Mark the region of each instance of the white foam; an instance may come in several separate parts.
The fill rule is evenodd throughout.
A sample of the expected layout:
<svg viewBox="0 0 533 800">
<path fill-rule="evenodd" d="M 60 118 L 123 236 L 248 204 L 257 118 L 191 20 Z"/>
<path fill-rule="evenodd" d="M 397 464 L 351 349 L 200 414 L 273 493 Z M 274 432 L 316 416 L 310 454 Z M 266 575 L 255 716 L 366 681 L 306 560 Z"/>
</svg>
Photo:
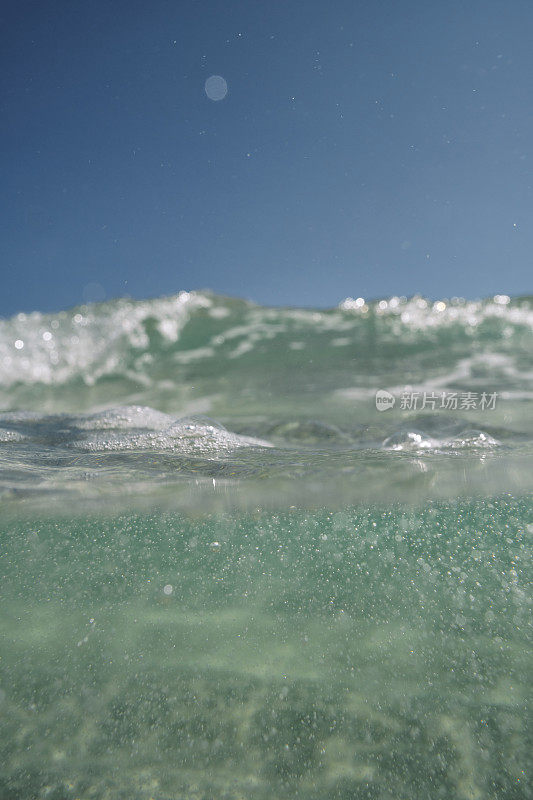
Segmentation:
<svg viewBox="0 0 533 800">
<path fill-rule="evenodd" d="M 382 448 L 386 450 L 403 451 L 434 449 L 439 446 L 440 442 L 432 438 L 417 430 L 402 430 L 386 438 L 382 444 Z"/>
<path fill-rule="evenodd" d="M 19 382 L 29 383 L 38 382 L 46 384 L 62 383 L 79 376 L 89 385 L 94 384 L 101 376 L 125 372 L 129 361 L 135 361 L 136 350 L 141 357 L 150 344 L 150 322 L 154 320 L 154 329 L 164 342 L 176 342 L 192 311 L 201 308 L 209 308 L 213 301 L 209 296 L 199 293 L 181 292 L 172 297 L 141 301 L 123 299 L 107 303 L 83 306 L 54 314 L 20 314 L 8 320 L 0 320 L 0 383 L 4 388 Z"/>
<path fill-rule="evenodd" d="M 68 447 L 91 452 L 102 451 L 151 450 L 180 452 L 184 454 L 226 452 L 240 448 L 259 447 L 271 447 L 269 442 L 254 437 L 242 436 L 226 430 L 221 424 L 207 418 L 189 417 L 177 420 L 171 416 L 147 407 L 132 407 L 112 409 L 85 417 L 72 418 L 78 432 L 87 431 L 83 437 L 75 437 L 68 443 Z"/>
</svg>

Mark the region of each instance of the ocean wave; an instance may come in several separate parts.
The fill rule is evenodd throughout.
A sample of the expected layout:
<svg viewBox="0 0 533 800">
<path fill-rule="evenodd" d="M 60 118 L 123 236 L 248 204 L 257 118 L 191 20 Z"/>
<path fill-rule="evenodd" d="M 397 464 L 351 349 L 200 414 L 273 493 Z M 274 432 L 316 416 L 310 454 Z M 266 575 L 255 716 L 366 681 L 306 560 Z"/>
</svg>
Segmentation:
<svg viewBox="0 0 533 800">
<path fill-rule="evenodd" d="M 365 352 L 385 360 L 405 357 L 417 350 L 420 358 L 435 346 L 444 350 L 444 359 L 451 362 L 444 375 L 463 370 L 474 348 L 474 368 L 485 362 L 486 368 L 508 371 L 521 367 L 513 362 L 513 355 L 531 347 L 533 334 L 533 306 L 529 297 L 514 300 L 502 295 L 483 301 L 469 302 L 460 299 L 432 302 L 418 296 L 410 299 L 396 297 L 372 302 L 348 298 L 335 309 L 264 308 L 244 301 L 198 292 L 183 292 L 171 297 L 140 301 L 124 299 L 80 307 L 54 314 L 31 313 L 0 320 L 0 398 L 14 386 L 79 384 L 88 387 L 117 376 L 140 390 L 174 381 L 177 374 L 191 368 L 216 372 L 222 361 L 228 370 L 237 370 L 252 357 L 262 363 L 290 352 L 292 361 L 305 363 L 311 357 L 319 360 L 315 367 L 326 368 L 328 359 L 364 358 Z"/>
<path fill-rule="evenodd" d="M 431 303 L 421 298 L 392 298 L 371 303 L 347 300 L 335 309 L 268 308 L 207 293 L 181 293 L 173 297 L 147 301 L 119 300 L 47 315 L 35 313 L 0 322 L 0 490 L 20 497 L 30 492 L 76 492 L 85 499 L 90 493 L 150 493 L 163 487 L 216 481 L 218 489 L 247 481 L 259 495 L 314 502 L 333 492 L 349 498 L 379 495 L 419 498 L 431 492 L 451 496 L 470 486 L 471 491 L 528 489 L 533 441 L 533 308 L 530 298 L 512 299 L 502 296 L 474 303 L 458 300 Z M 476 402 L 443 409 L 441 402 L 408 406 L 401 400 L 406 393 L 419 397 L 496 397 L 491 407 Z M 383 413 L 375 401 L 380 390 L 397 402 Z"/>
</svg>

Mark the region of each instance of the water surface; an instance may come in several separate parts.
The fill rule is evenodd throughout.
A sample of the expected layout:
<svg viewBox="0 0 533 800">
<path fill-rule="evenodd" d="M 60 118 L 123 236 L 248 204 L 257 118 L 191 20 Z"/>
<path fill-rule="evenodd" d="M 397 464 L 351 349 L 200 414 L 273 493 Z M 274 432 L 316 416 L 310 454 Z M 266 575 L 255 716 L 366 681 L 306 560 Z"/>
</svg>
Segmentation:
<svg viewBox="0 0 533 800">
<path fill-rule="evenodd" d="M 166 800 L 221 798 L 406 798 L 529 798 L 533 796 L 531 565 L 533 530 L 532 480 L 533 312 L 530 300 L 499 297 L 477 303 L 392 299 L 373 304 L 349 299 L 334 310 L 270 309 L 208 294 L 182 294 L 144 302 L 121 300 L 53 315 L 23 315 L 0 322 L 0 523 L 2 595 L 0 681 L 0 796 L 7 800 L 116 798 Z M 477 408 L 401 408 L 405 392 L 477 394 Z M 377 411 L 374 395 L 382 388 L 397 397 L 394 409 Z M 494 409 L 478 407 L 483 392 L 498 394 Z"/>
</svg>

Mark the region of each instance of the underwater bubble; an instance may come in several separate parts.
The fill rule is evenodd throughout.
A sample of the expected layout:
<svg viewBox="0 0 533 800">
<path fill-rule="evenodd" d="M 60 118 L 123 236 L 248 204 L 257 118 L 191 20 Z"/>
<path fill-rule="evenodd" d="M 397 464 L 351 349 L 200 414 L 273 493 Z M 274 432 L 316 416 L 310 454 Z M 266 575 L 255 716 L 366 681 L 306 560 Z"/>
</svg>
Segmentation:
<svg viewBox="0 0 533 800">
<path fill-rule="evenodd" d="M 103 430 L 116 429 L 120 430 L 137 429 L 162 430 L 167 427 L 172 420 L 172 416 L 146 406 L 133 406 L 125 406 L 113 407 L 100 412 L 75 418 L 76 427 L 83 430 Z"/>
<path fill-rule="evenodd" d="M 165 429 L 162 436 L 166 441 L 167 446 L 179 447 L 201 451 L 210 449 L 230 450 L 240 447 L 271 447 L 271 443 L 252 437 L 240 435 L 227 430 L 223 425 L 206 417 L 199 416 L 179 419 Z"/>
<path fill-rule="evenodd" d="M 481 430 L 470 429 L 462 432 L 447 442 L 447 446 L 454 449 L 467 448 L 473 447 L 478 448 L 489 448 L 501 446 L 501 443 L 487 433 Z"/>
<path fill-rule="evenodd" d="M 206 427 L 222 431 L 227 432 L 227 428 L 220 422 L 205 415 L 199 414 L 195 414 L 177 419 L 172 427 L 175 425 L 188 426 L 192 429 L 196 429 L 198 427 Z"/>
<path fill-rule="evenodd" d="M 399 431 L 384 440 L 382 444 L 383 449 L 399 451 L 404 451 L 434 448 L 438 446 L 438 442 L 419 431 L 414 430 Z"/>
</svg>

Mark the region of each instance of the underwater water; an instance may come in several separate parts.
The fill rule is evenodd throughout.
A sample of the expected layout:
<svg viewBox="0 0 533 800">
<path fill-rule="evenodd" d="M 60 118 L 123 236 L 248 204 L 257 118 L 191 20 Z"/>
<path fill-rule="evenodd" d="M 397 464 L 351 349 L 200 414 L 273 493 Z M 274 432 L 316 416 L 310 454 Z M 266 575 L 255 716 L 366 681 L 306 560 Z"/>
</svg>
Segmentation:
<svg viewBox="0 0 533 800">
<path fill-rule="evenodd" d="M 533 302 L 501 296 L 478 302 L 393 298 L 373 303 L 349 299 L 333 310 L 265 308 L 207 293 L 181 293 L 175 297 L 145 301 L 119 300 L 50 315 L 35 313 L 0 321 L 0 799 L 191 800 L 286 798 L 470 799 L 533 798 L 533 644 L 531 560 L 533 549 Z M 375 405 L 378 390 L 388 393 L 385 411 Z"/>
</svg>

